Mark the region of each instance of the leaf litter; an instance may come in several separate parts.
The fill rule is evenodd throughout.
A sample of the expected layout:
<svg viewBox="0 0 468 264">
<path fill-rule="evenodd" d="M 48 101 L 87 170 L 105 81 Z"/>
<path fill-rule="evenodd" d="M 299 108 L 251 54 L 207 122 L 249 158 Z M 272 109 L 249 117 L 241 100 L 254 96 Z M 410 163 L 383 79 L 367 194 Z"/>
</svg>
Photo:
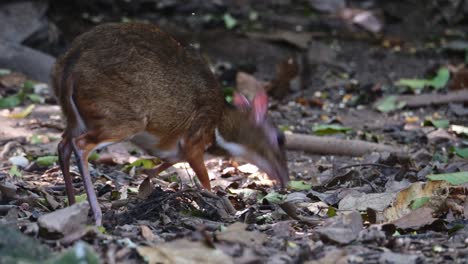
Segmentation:
<svg viewBox="0 0 468 264">
<path fill-rule="evenodd" d="M 104 214 L 104 229 L 91 228 L 83 185 L 76 166 L 72 163 L 73 186 L 78 204 L 68 208 L 64 183 L 57 165 L 56 147 L 61 133 L 60 114 L 51 95 L 44 91 L 45 86 L 11 70 L 1 71 L 0 82 L 0 147 L 0 219 L 3 237 L 13 249 L 1 255 L 14 260 L 23 258 L 31 262 L 53 260 L 57 263 L 76 263 L 86 258 L 89 263 L 107 262 L 190 263 L 327 263 L 346 262 L 417 263 L 422 260 L 439 263 L 464 257 L 466 231 L 463 227 L 468 213 L 466 187 L 468 166 L 466 161 L 467 119 L 449 100 L 439 106 L 417 105 L 405 99 L 408 93 L 419 98 L 430 93 L 441 98 L 453 91 L 464 89 L 464 70 L 455 71 L 449 58 L 423 45 L 384 35 L 381 39 L 369 39 L 369 35 L 361 36 L 362 30 L 375 33 L 393 25 L 383 23 L 378 11 L 343 1 L 307 1 L 308 7 L 325 13 L 327 26 L 334 29 L 334 33 L 302 31 L 300 18 L 291 22 L 290 17 L 280 13 L 280 23 L 262 9 L 270 4 L 262 2 L 255 14 L 222 10 L 211 23 L 205 20 L 204 28 L 219 27 L 245 33 L 257 47 L 250 51 L 248 46 L 224 47 L 226 55 L 207 50 L 210 62 L 228 66 L 216 70 L 225 87 L 236 87 L 248 94 L 260 87 L 281 87 L 270 106 L 272 117 L 287 133 L 322 134 L 341 139 L 357 139 L 409 148 L 407 157 L 378 152 L 359 157 L 308 154 L 300 151 L 288 151 L 288 162 L 292 179 L 286 190 L 276 190 L 257 167 L 233 160 L 217 159 L 207 161 L 214 192 L 201 191 L 191 170 L 183 164 L 167 170 L 151 180 L 144 172 L 160 162 L 128 144 L 117 144 L 96 152 L 89 163 Z M 243 54 L 258 54 L 267 61 L 239 61 Z M 275 31 L 267 33 L 258 30 L 260 22 L 275 24 Z M 399 16 L 391 3 L 381 5 L 387 15 Z M 345 20 L 343 26 L 330 23 L 330 14 Z M 437 68 L 427 69 L 427 60 L 439 62 Z M 315 48 L 319 46 L 324 58 L 317 59 Z M 321 13 L 303 20 L 313 24 L 315 16 L 323 18 Z M 448 49 L 451 43 L 440 42 L 440 49 Z M 279 10 L 296 12 L 278 3 Z M 426 79 L 407 79 L 413 76 L 431 76 Z M 412 48 L 425 56 L 414 56 Z M 165 3 L 176 10 L 178 4 Z M 281 58 L 279 49 L 289 54 Z M 423 71 L 436 71 L 432 76 Z M 202 49 L 208 44 L 200 40 Z"/>
</svg>

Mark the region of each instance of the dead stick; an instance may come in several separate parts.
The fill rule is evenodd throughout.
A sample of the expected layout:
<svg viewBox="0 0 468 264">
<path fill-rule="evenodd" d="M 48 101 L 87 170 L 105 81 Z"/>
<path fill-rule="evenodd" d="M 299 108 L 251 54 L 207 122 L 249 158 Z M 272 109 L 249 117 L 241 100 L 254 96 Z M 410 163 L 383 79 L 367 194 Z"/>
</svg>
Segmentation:
<svg viewBox="0 0 468 264">
<path fill-rule="evenodd" d="M 468 102 L 468 90 L 464 90 L 449 92 L 446 94 L 430 94 L 408 95 L 401 95 L 397 97 L 397 100 L 406 102 L 406 107 L 416 107 L 432 105 L 438 105 L 452 103 L 459 103 Z"/>
<path fill-rule="evenodd" d="M 358 140 L 347 140 L 334 138 L 299 134 L 286 134 L 286 148 L 290 150 L 300 150 L 314 154 L 331 155 L 356 156 L 361 156 L 373 152 L 390 152 L 395 154 L 399 157 L 405 157 L 404 150 L 400 147 L 395 147 L 387 145 L 374 143 Z"/>
</svg>

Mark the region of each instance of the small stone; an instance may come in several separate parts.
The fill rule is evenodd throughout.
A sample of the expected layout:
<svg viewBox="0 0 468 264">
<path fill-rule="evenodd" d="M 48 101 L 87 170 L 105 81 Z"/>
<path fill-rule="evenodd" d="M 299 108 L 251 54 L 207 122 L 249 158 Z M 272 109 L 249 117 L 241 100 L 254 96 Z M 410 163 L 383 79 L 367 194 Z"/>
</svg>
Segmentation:
<svg viewBox="0 0 468 264">
<path fill-rule="evenodd" d="M 47 234 L 54 237 L 61 237 L 78 231 L 85 228 L 87 222 L 89 209 L 89 204 L 86 202 L 81 202 L 73 205 L 47 214 L 41 215 L 38 220 L 38 223 L 41 229 Z"/>
<path fill-rule="evenodd" d="M 24 168 L 28 166 L 29 162 L 29 160 L 23 156 L 13 156 L 8 159 L 10 163 L 19 167 Z"/>
</svg>

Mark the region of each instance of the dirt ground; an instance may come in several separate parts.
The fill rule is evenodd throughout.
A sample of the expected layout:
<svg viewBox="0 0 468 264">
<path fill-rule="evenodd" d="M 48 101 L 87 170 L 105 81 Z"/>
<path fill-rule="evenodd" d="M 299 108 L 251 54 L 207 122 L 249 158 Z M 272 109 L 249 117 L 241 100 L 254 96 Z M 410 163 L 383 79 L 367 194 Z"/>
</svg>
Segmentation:
<svg viewBox="0 0 468 264">
<path fill-rule="evenodd" d="M 299 133 L 317 140 L 319 147 L 309 148 L 306 140 L 287 150 L 290 184 L 281 190 L 261 171 L 244 161 L 215 157 L 206 160 L 213 189 L 210 193 L 202 188 L 187 163 L 179 163 L 148 182 L 145 170 L 161 162 L 126 141 L 98 150 L 90 159 L 90 171 L 104 216 L 103 227 L 93 227 L 82 179 L 73 159 L 71 171 L 77 200 L 84 201 L 69 208 L 56 150 L 64 125 L 60 107 L 45 83 L 48 77 L 33 77 L 45 63 L 23 64 L 29 71 L 0 64 L 0 124 L 0 234 L 0 263 L 157 263 L 468 263 L 468 199 L 466 193 L 468 178 L 468 52 L 467 26 L 468 1 L 311 1 L 113 1 L 50 1 L 41 15 L 42 26 L 18 43 L 48 56 L 56 57 L 63 53 L 75 37 L 96 25 L 107 22 L 143 22 L 157 24 L 183 44 L 204 56 L 221 84 L 227 100 L 231 100 L 234 88 L 250 96 L 258 86 L 266 87 L 270 96 L 269 113 L 288 140 Z M 356 154 L 367 142 L 396 151 L 368 151 Z M 345 139 L 330 147 L 325 142 Z"/>
</svg>

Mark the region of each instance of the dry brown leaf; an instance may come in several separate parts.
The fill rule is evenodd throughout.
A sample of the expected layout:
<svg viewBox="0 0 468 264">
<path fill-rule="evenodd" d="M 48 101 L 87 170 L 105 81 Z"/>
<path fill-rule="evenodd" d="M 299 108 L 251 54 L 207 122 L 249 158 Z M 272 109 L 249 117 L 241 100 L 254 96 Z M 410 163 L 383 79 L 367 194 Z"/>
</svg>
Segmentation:
<svg viewBox="0 0 468 264">
<path fill-rule="evenodd" d="M 445 189 L 449 186 L 447 182 L 441 181 L 431 181 L 427 182 L 417 182 L 410 185 L 409 187 L 402 190 L 398 193 L 392 207 L 386 209 L 383 214 L 387 221 L 395 221 L 408 214 L 412 212 L 410 206 L 414 200 L 419 198 L 428 197 L 432 201 L 431 205 L 435 206 L 442 203 L 436 203 L 436 201 L 445 200 L 446 196 L 441 195 Z"/>
<path fill-rule="evenodd" d="M 155 188 L 154 187 L 149 176 L 140 184 L 138 191 L 137 197 L 141 199 L 146 199 L 151 195 Z"/>
<path fill-rule="evenodd" d="M 464 89 L 468 89 L 468 69 L 466 68 L 462 68 L 453 73 L 453 77 L 449 87 L 450 90 L 457 90 Z"/>
<path fill-rule="evenodd" d="M 0 77 L 0 84 L 6 88 L 21 87 L 26 80 L 26 76 L 23 74 L 15 72 L 14 72 L 7 75 L 3 76 Z"/>
<path fill-rule="evenodd" d="M 149 227 L 145 225 L 140 225 L 141 233 L 144 238 L 149 242 L 154 242 L 156 239 L 156 237 Z"/>
<path fill-rule="evenodd" d="M 163 264 L 194 264 L 198 263 L 213 264 L 226 264 L 233 263 L 233 259 L 218 249 L 214 249 L 207 246 L 201 242 L 194 242 L 182 239 L 167 243 L 159 244 L 152 247 L 138 247 L 137 250 L 140 255 L 150 264 L 162 263 Z"/>
<path fill-rule="evenodd" d="M 392 222 L 397 228 L 404 229 L 409 229 L 416 230 L 420 228 L 431 224 L 438 219 L 433 217 L 434 210 L 428 207 L 421 207 L 402 217 Z"/>
<path fill-rule="evenodd" d="M 250 247 L 263 244 L 266 241 L 267 237 L 266 235 L 257 231 L 246 231 L 247 225 L 239 222 L 236 222 L 228 227 L 225 231 L 216 234 L 218 240 L 225 241 L 233 243 L 237 243 L 244 244 Z"/>
</svg>

